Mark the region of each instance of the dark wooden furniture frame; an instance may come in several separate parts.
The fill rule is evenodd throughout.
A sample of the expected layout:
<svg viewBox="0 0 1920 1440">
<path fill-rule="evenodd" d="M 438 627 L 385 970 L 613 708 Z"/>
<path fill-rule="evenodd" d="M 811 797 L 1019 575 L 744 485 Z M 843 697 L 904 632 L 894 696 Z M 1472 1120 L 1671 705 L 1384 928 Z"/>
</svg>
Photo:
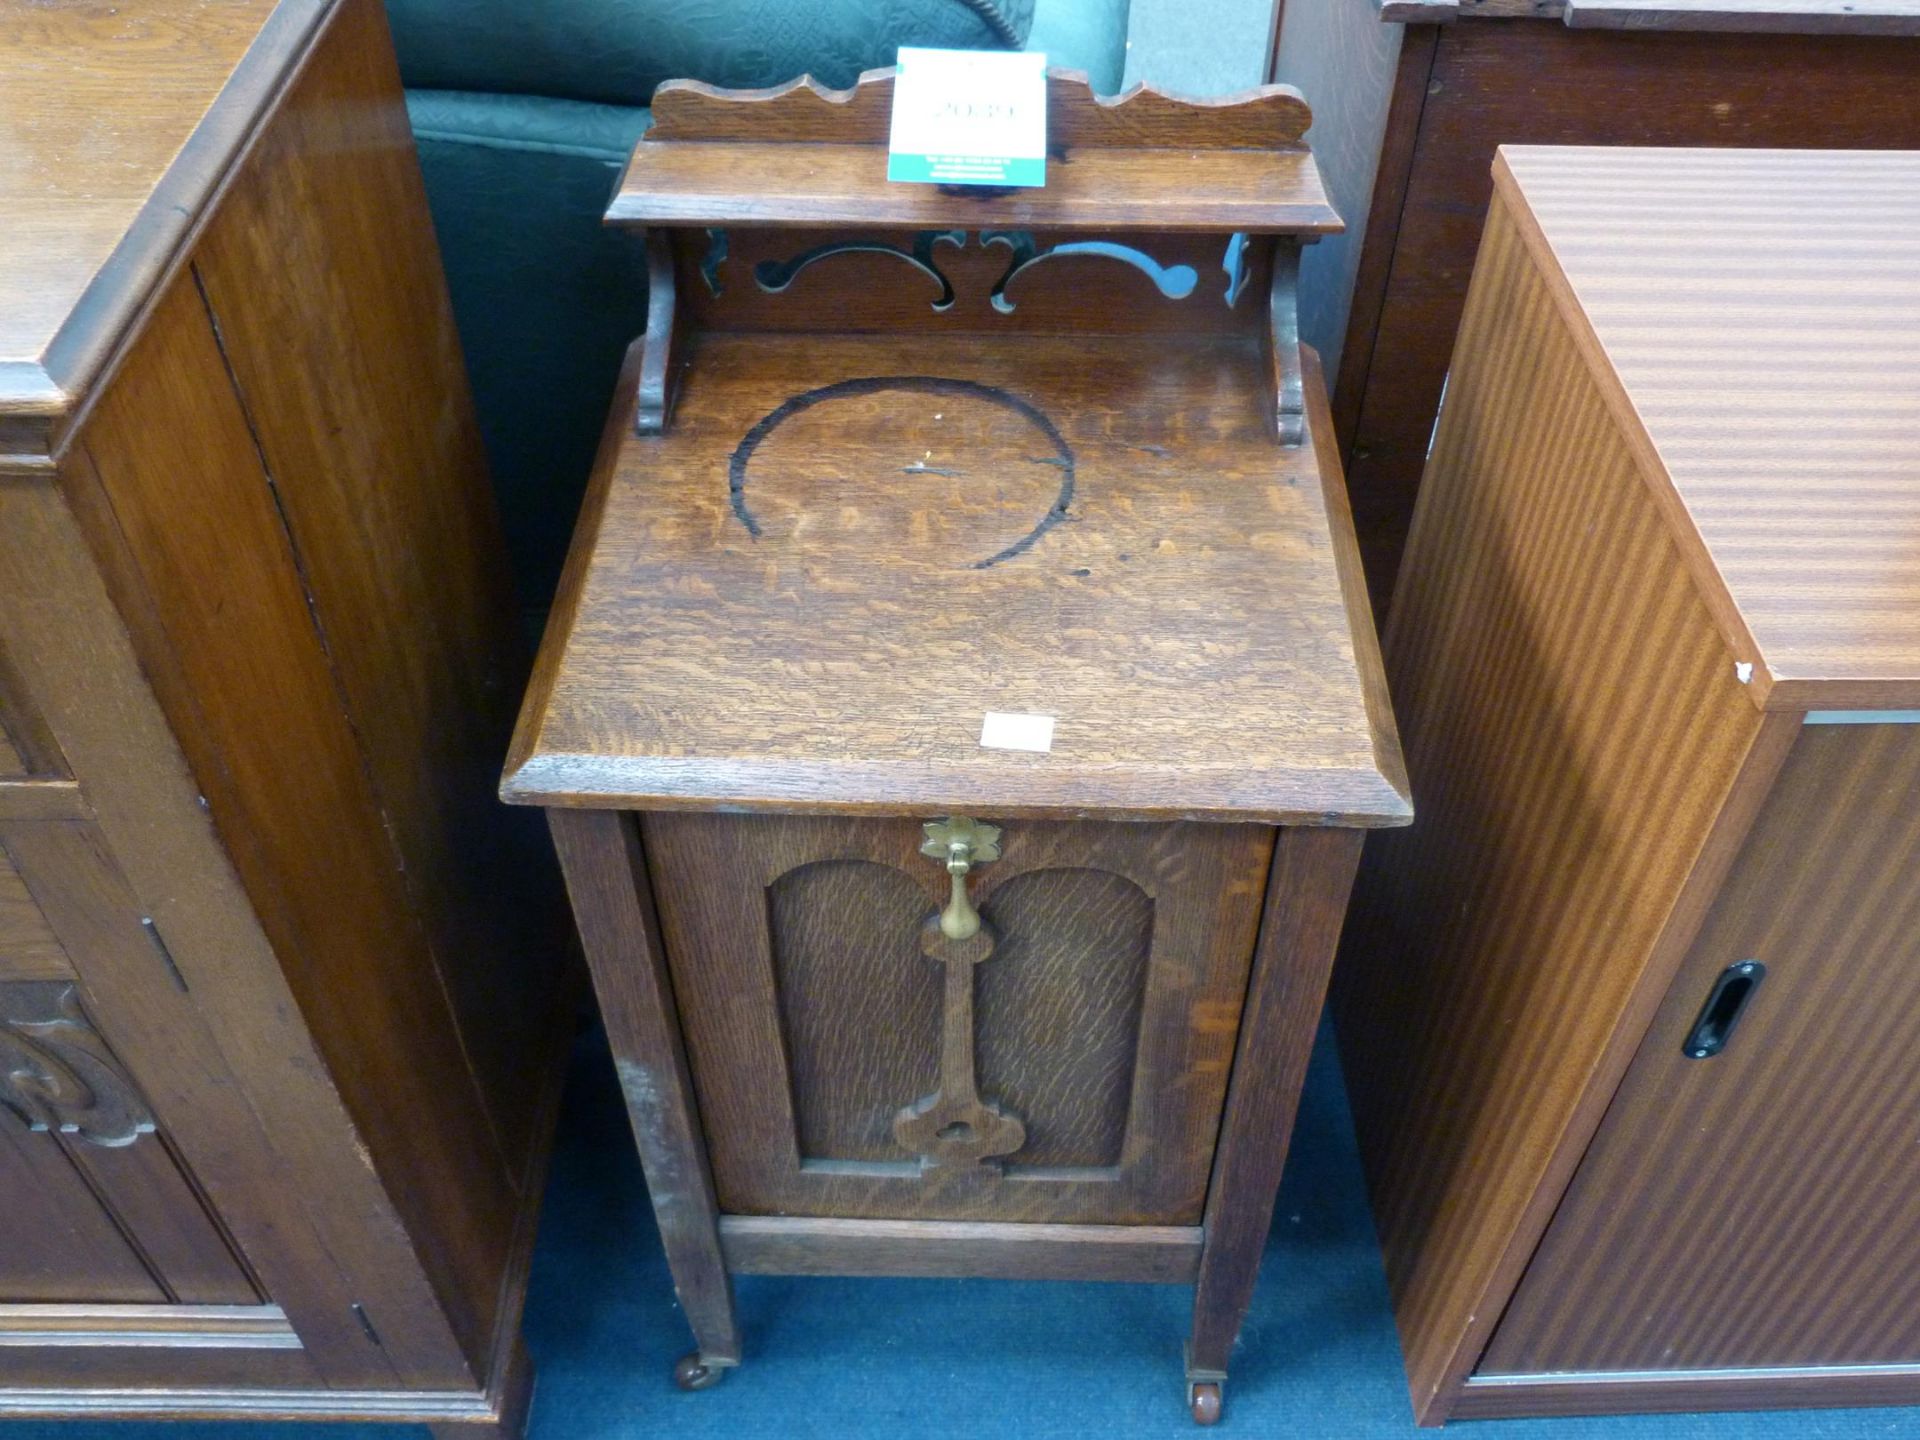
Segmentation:
<svg viewBox="0 0 1920 1440">
<path fill-rule="evenodd" d="M 1212 1422 L 1261 1253 L 1362 830 L 1409 817 L 1316 366 L 1296 338 L 1293 286 L 1299 241 L 1338 228 L 1303 143 L 1307 109 L 1282 86 L 1214 106 L 1143 92 L 1097 102 L 1077 74 L 1050 75 L 1049 184 L 1036 190 L 949 190 L 884 180 L 891 72 L 872 72 L 854 90 L 727 93 L 680 81 L 663 87 L 609 218 L 647 227 L 654 287 L 502 786 L 507 799 L 546 806 L 580 921 L 676 1284 L 699 1346 L 675 1371 L 683 1387 L 708 1385 L 742 1359 L 729 1273 L 1025 1276 L 1194 1283 L 1187 1377 L 1194 1418 Z M 1062 714 L 1062 743 L 1043 756 L 982 749 L 966 676 L 1043 699 Z M 928 859 L 954 834 L 990 836 L 981 879 L 948 857 L 955 895 Z M 1007 1055 L 997 1027 L 1030 1021 L 1053 1038 Z M 1038 988 L 1011 1020 L 994 987 L 1006 975 Z M 814 425 L 774 460 L 778 425 Z M 942 963 L 945 993 L 917 978 Z M 1245 653 L 1214 667 L 1210 644 Z"/>
<path fill-rule="evenodd" d="M 1384 611 L 1408 529 L 1488 203 L 1493 152 L 1501 144 L 1903 149 L 1920 147 L 1920 4 L 1853 6 L 1821 0 L 1786 7 L 1708 9 L 1674 0 L 1284 0 L 1271 76 L 1301 88 L 1319 118 L 1312 138 L 1335 203 L 1354 227 L 1313 254 L 1304 282 L 1305 337 L 1330 357 L 1335 421 L 1374 602 Z"/>
<path fill-rule="evenodd" d="M 348 1420 L 426 1423 L 439 1435 L 521 1432 L 533 1384 L 519 1323 L 572 1010 L 564 895 L 541 829 L 497 805 L 492 786 L 525 663 L 498 525 L 382 8 L 376 0 L 253 0 L 108 9 L 0 1 L 0 104 L 13 145 L 0 225 L 0 1201 L 0 1417 Z"/>
</svg>

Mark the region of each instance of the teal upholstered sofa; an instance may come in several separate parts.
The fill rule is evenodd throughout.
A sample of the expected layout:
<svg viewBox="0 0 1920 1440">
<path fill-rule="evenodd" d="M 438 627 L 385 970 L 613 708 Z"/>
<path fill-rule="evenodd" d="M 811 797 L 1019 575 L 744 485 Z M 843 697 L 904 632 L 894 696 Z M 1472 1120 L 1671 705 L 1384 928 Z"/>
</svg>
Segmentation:
<svg viewBox="0 0 1920 1440">
<path fill-rule="evenodd" d="M 523 595 L 529 610 L 543 610 L 556 581 L 622 352 L 645 325 L 645 259 L 631 236 L 603 229 L 600 216 L 627 155 L 648 124 L 647 103 L 660 80 L 683 76 L 734 86 L 772 86 L 807 72 L 825 84 L 846 85 L 863 69 L 890 64 L 900 44 L 1044 49 L 1052 64 L 1087 70 L 1100 93 L 1117 91 L 1124 64 L 1127 0 L 387 0 L 443 259 Z"/>
</svg>

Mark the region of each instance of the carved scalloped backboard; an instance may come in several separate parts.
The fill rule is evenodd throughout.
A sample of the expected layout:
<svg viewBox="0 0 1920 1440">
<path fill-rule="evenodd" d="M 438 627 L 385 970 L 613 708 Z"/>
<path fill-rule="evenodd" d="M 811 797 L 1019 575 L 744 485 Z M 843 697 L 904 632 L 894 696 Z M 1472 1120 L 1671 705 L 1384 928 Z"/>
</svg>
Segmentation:
<svg viewBox="0 0 1920 1440">
<path fill-rule="evenodd" d="M 1115 97 L 1096 97 L 1084 72 L 1054 68 L 1048 72 L 1048 138 L 1051 151 L 1088 147 L 1115 149 L 1302 150 L 1313 115 L 1303 96 L 1290 85 L 1267 85 L 1221 97 L 1187 98 L 1138 85 Z M 669 80 L 656 90 L 647 141 L 715 141 L 829 143 L 885 146 L 889 140 L 894 69 L 867 70 L 848 90 L 821 88 L 809 76 L 768 90 L 727 90 L 691 80 Z"/>
</svg>

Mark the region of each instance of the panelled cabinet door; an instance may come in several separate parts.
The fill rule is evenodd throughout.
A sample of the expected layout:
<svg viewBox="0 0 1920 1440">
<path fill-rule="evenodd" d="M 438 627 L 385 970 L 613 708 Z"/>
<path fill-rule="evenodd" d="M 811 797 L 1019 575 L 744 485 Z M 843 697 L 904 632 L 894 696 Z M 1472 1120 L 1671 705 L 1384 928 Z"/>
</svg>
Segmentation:
<svg viewBox="0 0 1920 1440">
<path fill-rule="evenodd" d="M 1920 724 L 1813 724 L 1805 727 L 1480 1365 L 1484 1375 L 1861 1366 L 1920 1363 L 1920 944 Z"/>
<path fill-rule="evenodd" d="M 1011 822 L 1000 828 L 997 858 L 976 866 L 966 883 L 984 928 L 961 945 L 942 941 L 936 919 L 951 890 L 945 864 L 925 854 L 924 820 L 648 813 L 642 831 L 721 1208 L 728 1213 L 1187 1225 L 1200 1221 L 1274 835 L 1267 826 Z"/>
<path fill-rule="evenodd" d="M 5 847 L 7 827 L 0 827 L 0 1214 L 0 1330 L 5 1328 L 7 1306 L 61 1304 L 253 1305 L 263 1298 L 206 1208 L 132 1077 L 88 1012 L 70 959 L 29 892 Z"/>
</svg>

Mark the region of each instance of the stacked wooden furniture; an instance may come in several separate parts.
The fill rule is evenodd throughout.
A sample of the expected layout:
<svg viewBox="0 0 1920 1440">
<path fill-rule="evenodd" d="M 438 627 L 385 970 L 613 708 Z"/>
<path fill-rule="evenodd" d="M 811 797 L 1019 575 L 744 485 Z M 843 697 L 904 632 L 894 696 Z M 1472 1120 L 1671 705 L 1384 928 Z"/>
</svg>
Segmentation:
<svg viewBox="0 0 1920 1440">
<path fill-rule="evenodd" d="M 1495 196 L 1385 644 L 1423 824 L 1368 847 L 1335 994 L 1339 1032 L 1419 1418 L 1920 1401 L 1920 926 L 1920 162 L 1910 154 L 1516 149 L 1501 152 Z"/>
<path fill-rule="evenodd" d="M 1334 374 L 1333 409 L 1374 599 L 1384 607 L 1404 543 L 1491 190 L 1488 177 L 1495 147 L 1506 144 L 1859 148 L 1920 148 L 1920 3 L 1911 0 L 1284 0 L 1272 78 L 1297 85 L 1316 109 L 1314 141 L 1333 201 L 1354 228 L 1311 253 L 1303 281 L 1303 336 L 1323 349 Z"/>
<path fill-rule="evenodd" d="M 677 82 L 663 88 L 610 215 L 650 229 L 653 309 L 610 426 L 504 779 L 507 799 L 549 807 L 680 1296 L 699 1345 L 677 1371 L 685 1386 L 709 1384 L 742 1356 L 727 1275 L 733 1271 L 1098 1278 L 1196 1283 L 1187 1373 L 1195 1418 L 1211 1421 L 1256 1270 L 1361 830 L 1410 816 L 1317 372 L 1293 339 L 1297 244 L 1337 226 L 1302 138 L 1309 112 L 1282 86 L 1218 107 L 1143 93 L 1097 103 L 1078 74 L 1050 76 L 1050 176 L 1043 190 L 952 191 L 885 181 L 891 72 L 870 73 L 855 90 L 724 93 Z M 1052 738 L 994 749 L 989 711 Z"/>
<path fill-rule="evenodd" d="M 516 1426 L 530 1386 L 518 1325 L 553 1095 L 565 916 L 557 873 L 490 793 L 521 673 L 503 552 L 378 0 L 51 5 L 0 0 L 0 590 L 0 1298 L 0 1415 L 366 1418 Z"/>
</svg>

